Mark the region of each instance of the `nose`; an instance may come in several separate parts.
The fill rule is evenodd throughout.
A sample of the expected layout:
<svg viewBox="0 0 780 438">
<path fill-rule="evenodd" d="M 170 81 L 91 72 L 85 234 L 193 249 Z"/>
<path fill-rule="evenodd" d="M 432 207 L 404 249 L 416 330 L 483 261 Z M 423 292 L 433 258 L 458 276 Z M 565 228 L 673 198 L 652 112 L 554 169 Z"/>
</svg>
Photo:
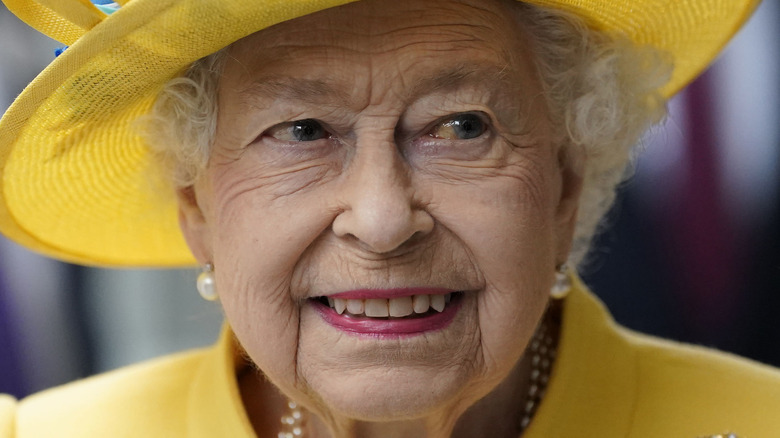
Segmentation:
<svg viewBox="0 0 780 438">
<path fill-rule="evenodd" d="M 335 234 L 340 237 L 353 237 L 359 241 L 365 249 L 375 253 L 387 253 L 397 249 L 416 235 L 428 234 L 433 228 L 434 220 L 415 199 L 415 194 L 408 168 L 394 144 L 364 148 L 358 151 L 349 167 L 343 193 L 344 210 L 335 218 L 332 227 Z"/>
</svg>

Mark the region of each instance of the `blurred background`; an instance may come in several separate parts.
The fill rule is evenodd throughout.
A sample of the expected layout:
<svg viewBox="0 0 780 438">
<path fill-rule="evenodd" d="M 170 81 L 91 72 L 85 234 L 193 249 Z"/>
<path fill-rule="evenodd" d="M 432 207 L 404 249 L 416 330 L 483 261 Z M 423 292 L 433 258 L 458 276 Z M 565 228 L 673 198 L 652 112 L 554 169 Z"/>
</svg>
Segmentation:
<svg viewBox="0 0 780 438">
<path fill-rule="evenodd" d="M 648 134 L 632 177 L 622 187 L 620 196 L 609 216 L 609 228 L 598 237 L 588 261 L 580 270 L 585 280 L 606 303 L 620 323 L 637 330 L 668 338 L 715 347 L 780 367 L 780 171 L 780 2 L 767 0 L 711 69 L 670 102 L 670 115 L 665 125 Z M 216 339 L 222 318 L 218 305 L 202 301 L 195 290 L 196 270 L 114 270 L 78 267 L 40 257 L 0 237 L 0 392 L 21 396 L 55 385 L 171 352 L 210 344 Z M 54 49 L 62 46 L 22 24 L 0 4 L 0 112 L 4 112 L 14 97 L 54 58 Z"/>
</svg>

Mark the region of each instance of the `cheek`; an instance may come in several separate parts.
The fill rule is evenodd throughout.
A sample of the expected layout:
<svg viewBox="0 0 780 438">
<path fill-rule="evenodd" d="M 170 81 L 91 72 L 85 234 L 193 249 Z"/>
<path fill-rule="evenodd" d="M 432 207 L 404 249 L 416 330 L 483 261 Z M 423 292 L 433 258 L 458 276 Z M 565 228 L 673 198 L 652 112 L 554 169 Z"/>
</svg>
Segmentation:
<svg viewBox="0 0 780 438">
<path fill-rule="evenodd" d="M 291 293 L 291 280 L 301 256 L 312 242 L 332 220 L 325 212 L 325 199 L 320 192 L 300 192 L 279 198 L 273 191 L 279 186 L 267 185 L 247 177 L 239 170 L 213 175 L 214 187 L 214 202 L 210 217 L 213 239 L 213 260 L 221 302 L 228 320 L 239 341 L 252 359 L 274 383 L 284 388 L 295 381 L 295 359 L 298 346 L 299 330 L 300 298 Z"/>
<path fill-rule="evenodd" d="M 478 296 L 477 308 L 481 342 L 488 367 L 506 368 L 517 360 L 545 309 L 554 267 L 554 229 L 551 225 L 556 205 L 552 167 L 525 165 L 499 175 L 484 178 L 474 183 L 451 186 L 443 185 L 436 190 L 435 214 L 442 225 L 450 229 L 462 242 L 472 256 L 485 280 L 485 291 Z"/>
<path fill-rule="evenodd" d="M 541 263 L 545 263 L 552 253 L 550 243 L 554 241 L 553 221 L 556 209 L 555 194 L 552 166 L 531 163 L 510 166 L 492 175 L 483 175 L 473 180 L 466 180 L 461 184 L 438 184 L 430 190 L 434 199 L 432 213 L 441 224 L 451 230 L 473 254 L 489 281 L 508 286 L 525 277 L 519 275 L 525 266 L 537 266 Z"/>
<path fill-rule="evenodd" d="M 252 284 L 264 286 L 263 294 L 279 293 L 285 295 L 291 273 L 304 251 L 332 221 L 327 193 L 333 192 L 327 180 L 322 178 L 323 169 L 317 166 L 294 170 L 259 165 L 254 157 L 245 157 L 231 165 L 215 166 L 212 172 L 214 206 L 210 214 L 214 239 L 215 266 L 226 265 L 240 273 L 241 277 L 230 277 L 227 281 L 243 286 Z M 275 298 L 270 302 L 283 302 L 281 295 Z"/>
</svg>

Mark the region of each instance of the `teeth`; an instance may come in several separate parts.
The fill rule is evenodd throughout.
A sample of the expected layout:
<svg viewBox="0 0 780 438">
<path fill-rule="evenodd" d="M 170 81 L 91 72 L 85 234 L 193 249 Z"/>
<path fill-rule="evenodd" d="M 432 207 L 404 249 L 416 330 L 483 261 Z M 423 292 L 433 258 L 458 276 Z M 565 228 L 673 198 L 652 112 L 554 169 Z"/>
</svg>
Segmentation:
<svg viewBox="0 0 780 438">
<path fill-rule="evenodd" d="M 342 314 L 346 312 L 354 316 L 380 317 L 405 317 L 414 314 L 423 314 L 429 312 L 431 308 L 441 313 L 452 300 L 452 293 L 448 294 L 430 295 L 419 295 L 388 299 L 365 299 L 367 300 L 353 299 L 327 298 L 328 303 L 331 308 L 335 309 L 337 313 Z"/>
<path fill-rule="evenodd" d="M 346 300 L 347 306 L 347 311 L 354 315 L 361 315 L 364 311 L 364 304 L 363 300 Z"/>
<path fill-rule="evenodd" d="M 389 310 L 389 315 L 393 317 L 404 317 L 410 315 L 414 313 L 413 300 L 411 296 L 399 298 L 390 299 L 388 304 Z"/>
<path fill-rule="evenodd" d="M 343 314 L 347 308 L 347 300 L 337 298 L 333 300 L 335 304 L 331 304 L 331 307 L 334 307 L 339 314 Z"/>
<path fill-rule="evenodd" d="M 413 298 L 413 305 L 415 313 L 422 314 L 428 311 L 430 306 L 430 302 L 429 295 L 415 295 Z"/>
<path fill-rule="evenodd" d="M 365 308 L 365 315 L 369 317 L 389 317 L 388 300 L 384 299 L 367 299 L 364 306 Z"/>
<path fill-rule="evenodd" d="M 441 312 L 444 310 L 446 303 L 446 298 L 442 295 L 432 295 L 430 298 L 430 303 L 431 307 L 435 309 L 436 311 Z"/>
</svg>

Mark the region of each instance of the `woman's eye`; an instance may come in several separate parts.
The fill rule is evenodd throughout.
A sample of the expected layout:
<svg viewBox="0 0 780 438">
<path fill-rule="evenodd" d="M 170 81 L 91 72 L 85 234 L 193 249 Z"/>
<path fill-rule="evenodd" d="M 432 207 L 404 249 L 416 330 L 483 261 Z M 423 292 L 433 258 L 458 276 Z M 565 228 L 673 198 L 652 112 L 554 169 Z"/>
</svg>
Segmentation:
<svg viewBox="0 0 780 438">
<path fill-rule="evenodd" d="M 436 138 L 451 140 L 465 140 L 477 138 L 483 134 L 487 129 L 486 124 L 480 116 L 470 113 L 464 113 L 456 116 L 446 121 L 435 126 L 429 135 Z"/>
<path fill-rule="evenodd" d="M 292 142 L 310 142 L 330 137 L 330 135 L 320 122 L 313 119 L 306 119 L 296 121 L 283 123 L 275 126 L 267 130 L 265 134 L 278 140 Z"/>
</svg>

